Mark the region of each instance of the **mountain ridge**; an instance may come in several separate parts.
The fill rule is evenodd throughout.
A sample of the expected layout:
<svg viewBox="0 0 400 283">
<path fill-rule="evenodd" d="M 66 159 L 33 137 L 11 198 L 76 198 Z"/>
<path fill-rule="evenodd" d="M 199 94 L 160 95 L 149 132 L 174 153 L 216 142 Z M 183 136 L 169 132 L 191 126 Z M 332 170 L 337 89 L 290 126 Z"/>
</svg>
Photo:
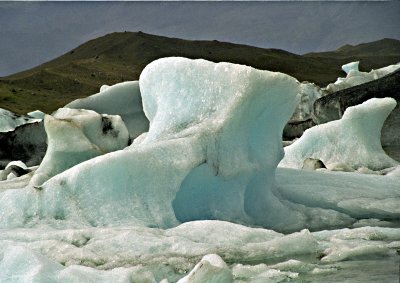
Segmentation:
<svg viewBox="0 0 400 283">
<path fill-rule="evenodd" d="M 400 40 L 385 39 L 361 45 L 343 47 L 331 52 L 311 53 L 300 55 L 277 49 L 267 49 L 240 44 L 226 42 L 198 40 L 187 40 L 147 34 L 140 32 L 114 32 L 98 38 L 93 39 L 50 61 L 28 70 L 0 78 L 0 107 L 21 114 L 38 109 L 49 113 L 75 99 L 84 97 L 96 93 L 102 84 L 114 84 L 122 81 L 137 80 L 143 68 L 152 61 L 159 58 L 171 56 L 181 56 L 194 59 L 201 58 L 215 62 L 229 62 L 251 66 L 260 69 L 286 73 L 296 78 L 300 81 L 310 81 L 322 86 L 334 81 L 339 76 L 343 76 L 340 66 L 354 60 L 361 60 L 360 66 L 362 70 L 368 70 L 385 66 L 400 61 Z M 369 49 L 374 50 L 380 46 L 385 46 L 385 50 L 393 51 L 367 52 Z"/>
</svg>

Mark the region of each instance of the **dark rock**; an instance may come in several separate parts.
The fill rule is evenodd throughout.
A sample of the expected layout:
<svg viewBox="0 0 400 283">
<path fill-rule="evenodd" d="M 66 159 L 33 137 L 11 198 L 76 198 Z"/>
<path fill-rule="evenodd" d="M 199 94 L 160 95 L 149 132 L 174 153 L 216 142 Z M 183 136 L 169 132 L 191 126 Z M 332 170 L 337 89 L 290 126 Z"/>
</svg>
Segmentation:
<svg viewBox="0 0 400 283">
<path fill-rule="evenodd" d="M 35 123 L 30 123 L 19 126 L 14 131 L 4 132 L 0 132 L 0 169 L 3 169 L 11 161 L 20 160 L 30 167 L 40 164 L 45 154 L 47 147 L 47 136 L 45 131 L 43 122 L 37 122 Z"/>
<path fill-rule="evenodd" d="M 314 103 L 314 115 L 313 119 L 316 124 L 325 123 L 329 121 L 340 119 L 345 111 L 348 107 L 360 104 L 367 100 L 375 97 L 377 98 L 392 97 L 397 101 L 397 105 L 387 119 L 382 129 L 381 141 L 383 146 L 389 146 L 400 145 L 400 73 L 400 69 L 379 79 L 363 84 L 342 90 L 320 98 Z"/>
<path fill-rule="evenodd" d="M 297 138 L 301 137 L 301 136 L 305 130 L 312 127 L 316 125 L 312 119 L 307 119 L 309 120 L 296 122 L 293 121 L 286 124 L 283 131 L 283 138 L 284 140 Z"/>
</svg>

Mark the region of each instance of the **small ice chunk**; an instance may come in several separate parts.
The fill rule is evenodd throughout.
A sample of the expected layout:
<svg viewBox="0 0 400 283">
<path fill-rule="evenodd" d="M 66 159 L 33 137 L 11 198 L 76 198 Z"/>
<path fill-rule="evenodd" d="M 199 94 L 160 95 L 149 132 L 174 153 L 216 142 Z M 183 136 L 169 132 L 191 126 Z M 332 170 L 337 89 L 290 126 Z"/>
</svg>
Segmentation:
<svg viewBox="0 0 400 283">
<path fill-rule="evenodd" d="M 204 256 L 200 262 L 196 265 L 188 275 L 178 281 L 177 283 L 205 283 L 203 282 L 212 283 L 228 283 L 233 282 L 232 274 L 230 270 L 226 264 L 222 259 L 222 258 L 215 254 L 209 254 Z"/>
<path fill-rule="evenodd" d="M 44 119 L 44 116 L 47 115 L 43 112 L 39 110 L 34 110 L 36 111 L 29 112 L 27 115 L 36 119 Z"/>
<path fill-rule="evenodd" d="M 359 61 L 354 61 L 356 62 L 351 62 L 346 64 L 342 66 L 342 70 L 348 74 L 351 72 L 349 71 L 359 71 Z"/>
</svg>

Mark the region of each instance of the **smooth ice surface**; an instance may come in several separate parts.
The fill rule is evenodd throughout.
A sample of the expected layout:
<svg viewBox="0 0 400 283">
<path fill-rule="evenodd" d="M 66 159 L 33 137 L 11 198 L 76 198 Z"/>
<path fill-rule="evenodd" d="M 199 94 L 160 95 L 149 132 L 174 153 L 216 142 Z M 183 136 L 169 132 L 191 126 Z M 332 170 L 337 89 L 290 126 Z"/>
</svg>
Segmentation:
<svg viewBox="0 0 400 283">
<path fill-rule="evenodd" d="M 369 72 L 362 72 L 358 71 L 358 66 L 357 62 L 353 62 L 342 66 L 342 68 L 348 75 L 344 78 L 338 78 L 336 82 L 329 84 L 325 89 L 328 93 L 332 93 L 344 89 L 358 85 L 374 80 L 378 79 L 390 73 L 391 73 L 400 68 L 400 63 L 392 65 L 387 66 L 376 70 L 372 70 Z"/>
<path fill-rule="evenodd" d="M 347 108 L 342 118 L 325 124 L 318 125 L 305 131 L 302 137 L 289 146 L 285 147 L 285 156 L 278 166 L 282 167 L 297 168 L 302 168 L 304 161 L 308 158 L 321 159 L 327 168 L 336 168 L 338 171 L 340 166 L 343 171 L 348 171 L 343 168 L 349 167 L 355 169 L 365 167 L 374 170 L 379 170 L 398 165 L 398 162 L 392 159 L 383 151 L 380 140 L 381 134 L 381 129 L 385 120 L 390 113 L 396 106 L 396 101 L 392 98 L 385 98 L 381 99 L 373 98 L 359 105 Z"/>
<path fill-rule="evenodd" d="M 6 132 L 14 130 L 16 127 L 27 123 L 31 123 L 40 121 L 42 119 L 36 119 L 31 117 L 25 116 L 21 116 L 7 110 L 0 108 L 0 132 Z"/>
<path fill-rule="evenodd" d="M 358 73 L 359 69 L 359 61 L 354 61 L 356 62 L 351 62 L 346 64 L 342 66 L 342 70 L 347 74 L 349 74 L 351 70 L 352 71 L 357 71 Z"/>
<path fill-rule="evenodd" d="M 317 209 L 330 209 L 333 211 L 340 211 L 353 218 L 353 223 L 356 223 L 356 219 L 368 219 L 373 218 L 396 222 L 400 215 L 400 199 L 399 178 L 395 176 L 368 175 L 352 173 L 323 171 L 324 172 L 300 170 L 283 168 L 277 168 L 277 182 L 281 196 L 286 200 L 295 202 L 306 207 L 313 207 Z"/>
<path fill-rule="evenodd" d="M 143 112 L 142 103 L 138 81 L 129 81 L 127 82 L 120 83 L 110 86 L 104 85 L 100 88 L 100 92 L 91 96 L 73 101 L 65 106 L 67 108 L 92 110 L 102 114 L 119 115 L 122 119 L 127 127 L 131 138 L 135 138 L 148 130 L 148 125 L 149 123 Z"/>
<path fill-rule="evenodd" d="M 101 115 L 93 111 L 85 110 L 81 110 L 61 108 L 52 116 L 46 114 L 44 124 L 48 140 L 48 145 L 45 157 L 33 177 L 31 182 L 34 186 L 38 186 L 53 176 L 71 167 L 84 161 L 103 154 L 117 150 L 122 149 L 128 145 L 129 135 L 127 130 L 123 122 L 119 116 L 113 116 L 105 114 Z"/>
<path fill-rule="evenodd" d="M 28 116 L 38 119 L 44 119 L 44 116 L 47 115 L 43 112 L 39 110 L 35 110 L 35 111 L 30 112 L 26 115 L 30 115 Z"/>
</svg>

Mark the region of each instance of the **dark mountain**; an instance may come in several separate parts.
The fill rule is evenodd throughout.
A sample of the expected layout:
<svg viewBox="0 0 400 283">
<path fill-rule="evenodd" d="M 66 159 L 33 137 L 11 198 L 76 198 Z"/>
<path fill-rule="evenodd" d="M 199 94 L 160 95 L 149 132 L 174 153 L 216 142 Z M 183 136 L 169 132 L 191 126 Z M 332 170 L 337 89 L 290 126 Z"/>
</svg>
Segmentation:
<svg viewBox="0 0 400 283">
<path fill-rule="evenodd" d="M 49 113 L 75 99 L 88 96 L 97 92 L 102 84 L 114 84 L 122 81 L 137 80 L 142 70 L 147 64 L 156 59 L 169 56 L 182 56 L 190 58 L 202 58 L 216 62 L 224 61 L 252 66 L 259 69 L 283 72 L 295 77 L 301 81 L 307 80 L 324 86 L 342 76 L 341 65 L 356 60 L 361 60 L 360 68 L 366 70 L 400 62 L 400 41 L 387 39 L 355 46 L 345 46 L 333 52 L 314 53 L 301 56 L 277 49 L 266 49 L 243 45 L 216 41 L 194 41 L 151 35 L 140 32 L 124 32 L 110 34 L 90 41 L 51 61 L 29 70 L 5 77 L 0 78 L 0 107 L 22 114 L 37 109 Z"/>
</svg>

